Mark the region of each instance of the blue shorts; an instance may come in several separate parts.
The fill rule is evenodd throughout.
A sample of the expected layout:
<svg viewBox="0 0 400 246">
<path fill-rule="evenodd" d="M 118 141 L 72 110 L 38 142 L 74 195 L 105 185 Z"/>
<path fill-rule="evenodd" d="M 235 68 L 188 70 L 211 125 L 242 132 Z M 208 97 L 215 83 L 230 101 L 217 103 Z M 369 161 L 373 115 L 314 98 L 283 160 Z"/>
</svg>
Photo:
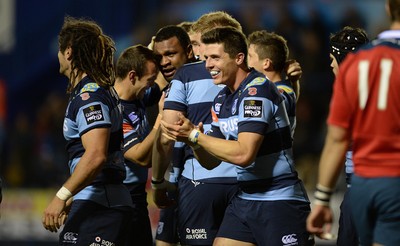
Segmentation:
<svg viewBox="0 0 400 246">
<path fill-rule="evenodd" d="M 345 193 L 343 199 L 343 200 L 340 206 L 339 228 L 338 233 L 337 244 L 338 246 L 359 245 L 358 235 L 353 221 L 349 196 L 349 188 L 348 188 Z"/>
<path fill-rule="evenodd" d="M 350 199 L 354 221 L 362 245 L 370 245 L 373 243 L 378 243 L 384 245 L 400 245 L 400 178 L 364 178 L 354 175 L 353 174 L 352 185 L 350 189 Z"/>
<path fill-rule="evenodd" d="M 226 209 L 230 201 L 238 190 L 238 184 L 232 184 L 202 183 L 198 181 L 193 181 L 183 177 L 179 181 L 178 224 L 178 228 L 181 244 L 186 245 L 212 245 L 221 223 Z"/>
<path fill-rule="evenodd" d="M 155 239 L 160 241 L 167 242 L 173 244 L 175 244 L 179 242 L 179 240 L 177 228 L 177 204 L 176 204 L 172 206 L 164 209 L 160 209 L 160 214 L 159 221 L 156 232 Z M 177 192 L 168 192 L 168 197 L 177 201 Z"/>
<path fill-rule="evenodd" d="M 147 194 L 145 190 L 145 183 L 140 184 L 125 184 L 130 192 L 133 204 L 133 214 L 131 218 L 131 229 L 128 234 L 127 239 L 124 245 L 129 246 L 135 245 L 148 246 L 153 246 L 153 239 L 151 225 L 147 205 Z"/>
<path fill-rule="evenodd" d="M 217 237 L 227 238 L 255 244 L 260 246 L 267 245 L 314 245 L 314 238 L 306 231 L 306 221 L 307 217 L 310 212 L 310 207 L 309 203 L 297 201 L 261 201 L 245 200 L 235 196 L 226 211 L 225 216 L 218 233 Z"/>
<path fill-rule="evenodd" d="M 59 245 L 80 245 L 85 246 L 93 244 L 108 245 L 122 245 L 126 241 L 126 237 L 130 231 L 130 224 L 132 216 L 132 208 L 130 207 L 122 206 L 118 208 L 108 208 L 91 201 L 83 200 L 76 200 L 73 203 L 65 225 L 59 236 Z"/>
</svg>

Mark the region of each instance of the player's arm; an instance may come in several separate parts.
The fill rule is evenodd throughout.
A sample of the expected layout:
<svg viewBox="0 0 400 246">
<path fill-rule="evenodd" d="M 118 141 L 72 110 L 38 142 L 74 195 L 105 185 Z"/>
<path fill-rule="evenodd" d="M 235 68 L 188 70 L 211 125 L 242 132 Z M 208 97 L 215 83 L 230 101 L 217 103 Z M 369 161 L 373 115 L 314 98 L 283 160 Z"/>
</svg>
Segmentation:
<svg viewBox="0 0 400 246">
<path fill-rule="evenodd" d="M 152 179 L 151 181 L 153 190 L 153 199 L 156 205 L 160 208 L 165 208 L 173 204 L 173 201 L 170 200 L 167 195 L 167 191 L 176 188 L 167 181 L 163 179 L 170 163 L 174 145 L 174 141 L 161 132 L 160 128 L 156 134 L 153 146 L 152 161 Z M 177 114 L 178 116 L 179 111 L 165 109 L 163 112 L 163 120 L 170 122 L 174 122 L 178 119 Z"/>
<path fill-rule="evenodd" d="M 319 165 L 319 184 L 329 188 L 334 189 L 338 178 L 344 164 L 345 154 L 348 149 L 349 145 L 349 138 L 348 131 L 344 128 L 337 126 L 332 125 L 328 125 L 328 130 L 327 135 L 321 157 Z"/>
<path fill-rule="evenodd" d="M 294 89 L 296 96 L 296 100 L 298 100 L 300 96 L 300 79 L 302 75 L 302 70 L 300 64 L 295 60 L 288 60 L 286 63 L 287 67 L 286 71 L 289 81 L 291 81 L 293 89 Z"/>
<path fill-rule="evenodd" d="M 198 149 L 195 152 L 199 159 L 203 158 L 204 159 L 203 163 L 207 164 L 206 160 L 207 161 L 212 164 L 213 163 L 209 157 L 205 158 L 206 153 L 200 151 L 202 149 L 212 155 L 219 160 L 227 162 L 243 167 L 247 166 L 254 162 L 255 158 L 263 139 L 263 136 L 257 133 L 245 132 L 240 132 L 237 140 L 228 140 L 217 138 L 200 133 L 198 139 L 198 145 L 202 147 Z"/>
<path fill-rule="evenodd" d="M 74 171 L 64 185 L 73 195 L 77 193 L 92 182 L 101 170 L 106 161 L 107 157 L 109 136 L 110 136 L 110 128 L 96 128 L 87 132 L 81 136 L 82 143 L 85 151 L 78 163 Z"/>
<path fill-rule="evenodd" d="M 96 128 L 91 130 L 90 130 L 81 136 L 82 143 L 85 150 L 74 171 L 53 199 L 44 212 L 42 222 L 44 227 L 51 232 L 56 232 L 61 226 L 63 222 L 60 215 L 65 211 L 66 203 L 70 198 L 92 182 L 101 170 L 102 167 L 106 161 L 109 137 L 110 133 L 110 128 Z"/>
<path fill-rule="evenodd" d="M 162 109 L 164 102 L 165 97 L 165 93 L 163 93 L 159 102 L 159 112 L 160 112 L 157 117 L 154 125 L 148 136 L 141 142 L 134 145 L 126 151 L 125 150 L 124 157 L 127 159 L 142 166 L 147 167 L 151 167 L 152 163 L 152 156 L 153 144 L 155 140 L 157 131 L 159 127 L 162 115 Z"/>
<path fill-rule="evenodd" d="M 239 133 L 237 140 L 227 140 L 210 136 L 205 134 L 194 128 L 193 124 L 186 118 L 182 115 L 180 115 L 180 124 L 172 124 L 162 121 L 161 125 L 163 130 L 167 135 L 180 141 L 191 142 L 192 144 L 196 144 L 202 148 L 194 148 L 196 155 L 205 167 L 210 168 L 206 162 L 212 160 L 208 154 L 210 154 L 219 160 L 225 161 L 240 166 L 245 167 L 251 164 L 255 159 L 256 155 L 263 140 L 264 136 L 257 133 L 245 132 Z"/>
<path fill-rule="evenodd" d="M 349 137 L 348 132 L 345 128 L 329 125 L 328 127 L 328 131 L 321 157 L 319 165 L 319 174 L 317 188 L 315 194 L 315 199 L 314 206 L 307 220 L 307 227 L 308 231 L 322 238 L 326 238 L 331 235 L 330 233 L 333 219 L 332 212 L 329 206 L 330 195 L 332 194 L 339 175 L 343 168 L 345 155 L 349 145 Z"/>
<path fill-rule="evenodd" d="M 152 164 L 153 162 L 152 172 L 152 176 L 154 180 L 162 180 L 168 167 L 171 160 L 172 151 L 173 149 L 174 141 L 163 134 L 159 132 L 156 137 L 153 145 Z M 163 121 L 168 122 L 175 122 L 179 120 L 178 116 L 179 111 L 166 109 L 163 112 L 163 118 L 162 116 Z"/>
<path fill-rule="evenodd" d="M 153 128 L 150 132 L 148 136 L 141 142 L 134 145 L 126 151 L 125 150 L 124 156 L 126 159 L 139 165 L 145 167 L 151 167 L 152 165 L 152 155 L 153 143 L 155 139 L 156 135 L 161 119 L 161 114 L 158 114 Z"/>
</svg>

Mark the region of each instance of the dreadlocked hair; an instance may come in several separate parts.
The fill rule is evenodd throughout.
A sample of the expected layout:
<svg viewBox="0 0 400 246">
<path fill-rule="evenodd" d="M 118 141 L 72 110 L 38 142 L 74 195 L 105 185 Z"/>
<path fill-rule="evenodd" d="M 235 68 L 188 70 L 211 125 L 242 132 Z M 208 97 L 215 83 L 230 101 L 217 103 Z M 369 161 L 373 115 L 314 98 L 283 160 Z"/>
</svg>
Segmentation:
<svg viewBox="0 0 400 246">
<path fill-rule="evenodd" d="M 71 93 L 78 77 L 85 73 L 100 86 L 107 89 L 114 84 L 115 78 L 115 74 L 113 64 L 113 57 L 116 49 L 114 41 L 108 36 L 104 34 L 100 26 L 93 21 L 84 19 L 79 19 L 67 16 L 64 20 L 64 23 L 58 37 L 59 49 L 63 53 L 70 46 L 72 50 L 71 70 L 70 83 L 67 89 L 67 93 Z"/>
</svg>

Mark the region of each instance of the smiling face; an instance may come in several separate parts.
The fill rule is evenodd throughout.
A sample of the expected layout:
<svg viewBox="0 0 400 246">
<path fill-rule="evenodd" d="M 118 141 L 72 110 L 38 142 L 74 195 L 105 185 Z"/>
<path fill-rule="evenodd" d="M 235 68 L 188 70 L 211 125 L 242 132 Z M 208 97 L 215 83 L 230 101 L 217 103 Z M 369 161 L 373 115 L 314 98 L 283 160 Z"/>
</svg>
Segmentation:
<svg viewBox="0 0 400 246">
<path fill-rule="evenodd" d="M 210 73 L 214 81 L 214 84 L 224 84 L 230 87 L 235 83 L 235 79 L 238 67 L 234 58 L 230 58 L 228 53 L 224 52 L 224 44 L 213 43 L 213 44 L 205 44 L 204 56 L 206 60 L 206 67 Z"/>
<path fill-rule="evenodd" d="M 177 37 L 172 37 L 172 38 L 159 42 L 154 42 L 154 52 L 161 56 L 160 65 L 160 70 L 166 80 L 170 82 L 176 72 L 176 70 L 188 61 L 188 56 L 187 49 L 182 46 L 179 41 Z"/>
<path fill-rule="evenodd" d="M 140 78 L 136 77 L 135 83 L 136 91 L 135 89 L 136 98 L 141 99 L 143 99 L 144 96 L 146 91 L 149 87 L 153 86 L 157 77 L 158 71 L 157 65 L 151 61 L 147 61 L 146 64 L 146 71 L 144 75 Z"/>
</svg>

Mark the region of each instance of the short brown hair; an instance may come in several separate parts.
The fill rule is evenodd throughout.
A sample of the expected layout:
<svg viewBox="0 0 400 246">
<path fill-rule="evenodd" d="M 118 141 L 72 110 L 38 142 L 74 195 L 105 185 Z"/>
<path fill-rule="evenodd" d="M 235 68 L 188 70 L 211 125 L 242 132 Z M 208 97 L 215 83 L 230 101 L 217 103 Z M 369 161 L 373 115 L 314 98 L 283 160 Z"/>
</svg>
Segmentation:
<svg viewBox="0 0 400 246">
<path fill-rule="evenodd" d="M 235 28 L 240 31 L 242 31 L 242 29 L 241 25 L 237 20 L 227 13 L 223 11 L 214 11 L 216 12 L 211 12 L 203 15 L 193 24 L 190 31 L 193 32 L 202 34 L 214 28 L 219 27 L 230 27 Z"/>
<path fill-rule="evenodd" d="M 269 58 L 272 62 L 273 67 L 275 71 L 281 72 L 285 69 L 286 61 L 289 55 L 289 50 L 287 45 L 287 41 L 281 36 L 277 34 L 272 32 L 268 32 L 264 30 L 259 31 L 252 32 L 248 37 L 248 45 L 252 44 L 256 46 L 255 50 L 258 55 L 259 59 L 264 59 Z"/>
</svg>

